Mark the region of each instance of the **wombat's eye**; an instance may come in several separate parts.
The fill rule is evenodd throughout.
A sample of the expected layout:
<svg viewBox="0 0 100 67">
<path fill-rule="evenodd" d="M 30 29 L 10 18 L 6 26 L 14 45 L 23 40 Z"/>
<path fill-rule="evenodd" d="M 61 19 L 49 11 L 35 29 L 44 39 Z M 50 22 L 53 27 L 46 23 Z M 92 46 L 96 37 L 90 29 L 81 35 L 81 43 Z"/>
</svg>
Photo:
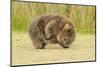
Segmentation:
<svg viewBox="0 0 100 67">
<path fill-rule="evenodd" d="M 72 30 L 68 29 L 67 32 L 70 32 Z"/>
<path fill-rule="evenodd" d="M 66 41 L 68 39 L 65 38 L 62 40 Z"/>
</svg>

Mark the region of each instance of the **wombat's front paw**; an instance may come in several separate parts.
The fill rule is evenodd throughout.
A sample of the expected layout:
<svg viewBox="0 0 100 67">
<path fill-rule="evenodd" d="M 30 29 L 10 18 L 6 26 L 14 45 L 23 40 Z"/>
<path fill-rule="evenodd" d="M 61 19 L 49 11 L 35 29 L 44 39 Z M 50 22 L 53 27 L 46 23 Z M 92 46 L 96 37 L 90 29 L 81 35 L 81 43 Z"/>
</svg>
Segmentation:
<svg viewBox="0 0 100 67">
<path fill-rule="evenodd" d="M 69 48 L 69 46 L 60 45 L 64 48 Z"/>
<path fill-rule="evenodd" d="M 69 48 L 70 46 L 66 44 L 67 45 L 60 43 L 60 45 L 64 48 Z"/>
</svg>

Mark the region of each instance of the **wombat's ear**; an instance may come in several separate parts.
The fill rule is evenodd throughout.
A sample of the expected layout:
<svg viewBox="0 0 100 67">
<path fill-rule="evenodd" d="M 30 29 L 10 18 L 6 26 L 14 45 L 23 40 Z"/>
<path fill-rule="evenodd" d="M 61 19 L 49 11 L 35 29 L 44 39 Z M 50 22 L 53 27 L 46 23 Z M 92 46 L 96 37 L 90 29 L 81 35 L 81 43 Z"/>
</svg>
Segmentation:
<svg viewBox="0 0 100 67">
<path fill-rule="evenodd" d="M 53 35 L 54 36 L 57 32 L 57 26 L 58 28 L 56 21 L 54 20 L 50 20 L 52 21 L 49 21 L 45 28 L 45 35 L 46 39 L 51 39 Z"/>
<path fill-rule="evenodd" d="M 63 29 L 71 30 L 69 29 L 71 29 L 71 25 L 68 23 L 65 24 Z"/>
</svg>

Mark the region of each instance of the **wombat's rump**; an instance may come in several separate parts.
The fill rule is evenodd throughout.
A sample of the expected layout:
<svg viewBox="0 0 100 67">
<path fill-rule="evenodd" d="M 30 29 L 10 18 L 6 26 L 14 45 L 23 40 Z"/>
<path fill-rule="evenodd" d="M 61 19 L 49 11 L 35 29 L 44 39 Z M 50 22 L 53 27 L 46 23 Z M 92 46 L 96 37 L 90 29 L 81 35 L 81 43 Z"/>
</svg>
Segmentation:
<svg viewBox="0 0 100 67">
<path fill-rule="evenodd" d="M 62 47 L 67 48 L 69 47 L 74 40 L 75 38 L 75 30 L 71 20 L 68 18 L 63 16 L 57 15 L 43 15 L 41 16 L 32 22 L 31 26 L 30 24 L 29 33 L 30 37 L 35 48 L 39 49 L 44 48 L 45 48 L 45 47 L 48 42 L 53 43 L 59 43 Z"/>
</svg>

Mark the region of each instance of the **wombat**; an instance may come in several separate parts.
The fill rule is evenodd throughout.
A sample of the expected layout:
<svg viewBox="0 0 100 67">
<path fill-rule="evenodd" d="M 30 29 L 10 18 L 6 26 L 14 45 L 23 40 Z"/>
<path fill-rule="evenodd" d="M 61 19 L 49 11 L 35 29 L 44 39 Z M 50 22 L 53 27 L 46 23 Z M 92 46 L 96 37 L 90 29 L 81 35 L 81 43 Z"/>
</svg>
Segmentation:
<svg viewBox="0 0 100 67">
<path fill-rule="evenodd" d="M 64 16 L 58 15 L 43 15 L 33 21 L 29 28 L 29 34 L 33 44 L 36 49 L 41 49 L 45 48 L 46 44 L 51 43 L 58 43 L 64 48 L 68 48 L 72 43 L 75 39 L 75 35 L 76 37 L 75 33 L 75 29 L 73 24 L 71 20 L 68 18 Z"/>
</svg>

